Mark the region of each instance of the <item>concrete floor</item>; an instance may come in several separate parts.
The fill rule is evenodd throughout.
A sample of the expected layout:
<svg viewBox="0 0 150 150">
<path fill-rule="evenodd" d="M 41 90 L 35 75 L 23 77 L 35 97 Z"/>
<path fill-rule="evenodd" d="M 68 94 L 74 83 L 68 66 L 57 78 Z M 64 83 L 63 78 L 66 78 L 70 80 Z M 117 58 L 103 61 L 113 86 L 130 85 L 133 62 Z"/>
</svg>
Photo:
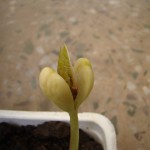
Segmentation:
<svg viewBox="0 0 150 150">
<path fill-rule="evenodd" d="M 150 149 L 150 62 L 150 0 L 91 0 L 61 0 L 6 0 L 0 2 L 0 91 L 0 109 L 44 111 L 61 111 L 45 98 L 39 88 L 38 78 L 40 70 L 45 66 L 51 66 L 56 69 L 59 50 L 63 43 L 67 43 L 73 63 L 78 57 L 87 57 L 92 63 L 95 76 L 95 85 L 89 97 L 80 108 L 80 112 L 84 111 L 91 112 L 101 113 L 108 117 L 113 123 L 116 129 L 117 135 L 118 150 L 146 150 Z"/>
</svg>

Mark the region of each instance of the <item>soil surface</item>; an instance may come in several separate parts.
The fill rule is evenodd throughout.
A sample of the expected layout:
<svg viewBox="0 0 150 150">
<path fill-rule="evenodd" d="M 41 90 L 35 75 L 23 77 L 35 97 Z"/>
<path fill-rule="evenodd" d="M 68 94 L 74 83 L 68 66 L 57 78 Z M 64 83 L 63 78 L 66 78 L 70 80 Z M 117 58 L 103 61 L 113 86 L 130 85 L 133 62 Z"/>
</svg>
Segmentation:
<svg viewBox="0 0 150 150">
<path fill-rule="evenodd" d="M 69 150 L 69 146 L 70 130 L 69 124 L 61 122 L 55 122 L 46 122 L 37 126 L 30 125 L 24 126 L 20 126 L 13 124 L 4 123 L 0 123 L 0 150 Z M 83 131 L 81 129 L 80 132 L 79 150 L 103 150 L 102 146 L 98 143 L 92 138 Z"/>
</svg>

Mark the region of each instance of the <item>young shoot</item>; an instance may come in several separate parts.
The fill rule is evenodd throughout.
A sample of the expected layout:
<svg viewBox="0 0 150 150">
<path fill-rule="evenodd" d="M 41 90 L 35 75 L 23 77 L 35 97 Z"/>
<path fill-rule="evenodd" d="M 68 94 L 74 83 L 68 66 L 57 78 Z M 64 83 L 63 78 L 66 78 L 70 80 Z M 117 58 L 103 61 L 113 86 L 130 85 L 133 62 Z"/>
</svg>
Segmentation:
<svg viewBox="0 0 150 150">
<path fill-rule="evenodd" d="M 78 109 L 82 102 L 86 99 L 90 92 L 93 86 L 94 80 L 94 76 L 91 64 L 89 60 L 85 58 L 80 58 L 75 62 L 74 66 L 72 66 L 68 53 L 67 47 L 65 45 L 64 47 L 60 49 L 59 57 L 58 62 L 57 71 L 49 67 L 47 67 L 43 68 L 40 74 L 39 79 L 40 86 L 43 92 L 47 97 L 50 100 L 54 103 L 61 109 L 64 111 L 68 112 L 68 113 L 70 117 L 70 145 L 69 150 L 78 150 L 79 144 L 79 135 L 78 114 Z"/>
</svg>

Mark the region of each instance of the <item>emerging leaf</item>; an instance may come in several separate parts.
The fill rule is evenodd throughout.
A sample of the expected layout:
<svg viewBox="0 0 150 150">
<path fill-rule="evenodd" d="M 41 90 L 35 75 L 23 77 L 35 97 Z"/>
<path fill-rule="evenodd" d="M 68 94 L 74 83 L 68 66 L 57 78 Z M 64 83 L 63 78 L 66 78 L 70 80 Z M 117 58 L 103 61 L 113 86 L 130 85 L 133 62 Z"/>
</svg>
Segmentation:
<svg viewBox="0 0 150 150">
<path fill-rule="evenodd" d="M 76 98 L 77 94 L 77 90 L 78 90 L 76 78 L 71 62 L 68 54 L 67 48 L 65 45 L 64 47 L 60 49 L 58 64 L 57 71 L 60 76 L 66 81 L 69 86 L 72 93 L 74 99 Z"/>
</svg>

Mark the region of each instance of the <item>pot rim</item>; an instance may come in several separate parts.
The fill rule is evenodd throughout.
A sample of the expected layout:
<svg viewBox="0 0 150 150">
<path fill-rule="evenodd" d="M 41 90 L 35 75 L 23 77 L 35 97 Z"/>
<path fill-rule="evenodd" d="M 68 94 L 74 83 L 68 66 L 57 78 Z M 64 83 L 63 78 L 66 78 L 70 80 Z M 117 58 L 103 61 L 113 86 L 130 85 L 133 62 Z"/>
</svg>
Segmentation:
<svg viewBox="0 0 150 150">
<path fill-rule="evenodd" d="M 82 112 L 84 113 L 78 113 L 79 121 L 79 127 L 90 134 L 95 137 L 95 139 L 101 143 L 103 145 L 104 149 L 105 150 L 117 150 L 116 145 L 116 135 L 114 127 L 110 120 L 106 117 L 100 114 L 96 113 L 86 112 Z M 29 124 L 36 125 L 45 121 L 62 121 L 69 122 L 69 117 L 68 113 L 64 112 L 57 112 L 37 111 L 25 111 L 7 110 L 0 110 L 0 122 L 5 122 L 3 121 L 10 123 L 16 123 L 20 125 L 22 124 L 25 125 Z"/>
</svg>

